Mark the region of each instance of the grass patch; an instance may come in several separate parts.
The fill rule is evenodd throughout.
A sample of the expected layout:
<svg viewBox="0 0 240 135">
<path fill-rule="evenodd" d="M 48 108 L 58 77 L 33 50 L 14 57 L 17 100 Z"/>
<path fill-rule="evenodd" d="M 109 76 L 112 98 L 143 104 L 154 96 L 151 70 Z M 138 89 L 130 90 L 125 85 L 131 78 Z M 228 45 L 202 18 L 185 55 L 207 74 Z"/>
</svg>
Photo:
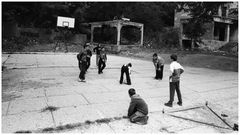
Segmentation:
<svg viewBox="0 0 240 135">
<path fill-rule="evenodd" d="M 42 130 L 44 131 L 42 132 L 49 132 L 54 130 L 54 128 L 46 128 Z"/>
<path fill-rule="evenodd" d="M 66 129 L 66 126 L 59 126 L 55 129 L 58 130 L 62 130 Z"/>
<path fill-rule="evenodd" d="M 6 66 L 2 66 L 2 71 L 4 71 L 7 67 Z"/>
<path fill-rule="evenodd" d="M 25 130 L 27 131 L 21 130 L 23 131 L 17 131 L 14 133 L 33 133 L 31 131 Z"/>
<path fill-rule="evenodd" d="M 88 125 L 95 123 L 93 121 L 87 120 L 86 119 L 85 124 L 89 124 Z"/>
<path fill-rule="evenodd" d="M 48 111 L 52 112 L 58 110 L 59 108 L 60 107 L 49 106 L 47 108 L 46 106 L 43 110 L 42 108 L 42 112 Z"/>
<path fill-rule="evenodd" d="M 95 121 L 95 122 L 99 124 L 102 123 L 108 123 L 112 121 L 114 119 L 110 118 L 106 118 L 102 119 L 99 119 Z"/>
<path fill-rule="evenodd" d="M 108 118 L 98 119 L 94 121 L 86 120 L 86 121 L 82 123 L 78 123 L 72 124 L 61 125 L 55 128 L 46 128 L 41 130 L 40 132 L 44 133 L 48 132 L 52 132 L 51 133 L 55 131 L 55 132 L 63 130 L 71 129 L 79 127 L 84 126 L 95 124 L 97 123 L 98 124 L 105 124 L 103 123 L 107 124 L 115 120 L 120 120 L 124 118 L 122 117 L 116 117 L 112 118 Z"/>
<path fill-rule="evenodd" d="M 72 129 L 77 126 L 74 125 L 68 124 L 66 126 L 67 129 Z"/>
<path fill-rule="evenodd" d="M 115 117 L 112 119 L 116 120 L 120 120 L 124 118 L 122 117 Z"/>
</svg>

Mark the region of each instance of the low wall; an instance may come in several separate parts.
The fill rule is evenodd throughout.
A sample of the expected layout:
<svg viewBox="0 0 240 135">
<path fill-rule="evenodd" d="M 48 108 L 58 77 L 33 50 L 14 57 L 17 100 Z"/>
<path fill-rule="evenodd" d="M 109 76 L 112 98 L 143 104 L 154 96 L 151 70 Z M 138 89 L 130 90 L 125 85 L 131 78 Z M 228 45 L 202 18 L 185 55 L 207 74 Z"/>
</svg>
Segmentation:
<svg viewBox="0 0 240 135">
<path fill-rule="evenodd" d="M 54 41 L 55 37 L 56 37 L 61 34 L 57 32 L 56 32 L 52 29 L 45 29 L 41 28 L 43 29 L 37 28 L 18 28 L 18 32 L 16 36 L 25 36 L 35 38 L 37 38 L 42 41 Z M 85 34 L 75 34 L 69 39 L 68 43 L 69 42 L 77 44 L 85 44 L 87 40 L 87 35 Z"/>
<path fill-rule="evenodd" d="M 228 42 L 223 41 L 211 40 L 202 40 L 203 43 L 199 44 L 199 49 L 208 50 L 214 51 L 219 49 L 221 47 L 227 43 Z"/>
<path fill-rule="evenodd" d="M 109 51 L 113 53 L 120 53 L 122 51 L 126 51 L 130 49 L 141 47 L 141 45 L 119 45 L 119 46 L 115 44 L 99 44 L 106 49 L 108 51 Z M 97 43 L 93 43 L 93 45 L 97 45 Z"/>
</svg>

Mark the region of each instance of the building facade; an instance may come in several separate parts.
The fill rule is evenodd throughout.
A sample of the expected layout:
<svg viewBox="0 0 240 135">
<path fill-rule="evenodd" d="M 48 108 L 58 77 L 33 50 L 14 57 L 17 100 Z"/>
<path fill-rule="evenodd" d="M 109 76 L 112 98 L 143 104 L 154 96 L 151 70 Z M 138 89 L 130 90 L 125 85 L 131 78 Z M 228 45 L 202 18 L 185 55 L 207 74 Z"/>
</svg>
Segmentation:
<svg viewBox="0 0 240 135">
<path fill-rule="evenodd" d="M 197 45 L 201 48 L 206 48 L 210 50 L 215 50 L 219 48 L 229 42 L 238 42 L 238 17 L 232 14 L 232 13 L 238 7 L 237 3 L 228 3 L 221 6 L 219 6 L 218 10 L 218 14 L 217 14 L 213 16 L 212 22 L 208 23 L 205 24 L 204 27 L 207 28 L 205 34 L 201 37 L 202 41 L 202 43 Z M 190 39 L 186 37 L 184 33 L 185 29 L 188 19 L 190 19 L 189 13 L 183 12 L 185 11 L 175 12 L 175 18 L 174 27 L 179 28 L 179 38 L 180 36 L 179 43 L 181 48 L 186 49 L 193 49 L 195 46 L 192 45 Z"/>
</svg>

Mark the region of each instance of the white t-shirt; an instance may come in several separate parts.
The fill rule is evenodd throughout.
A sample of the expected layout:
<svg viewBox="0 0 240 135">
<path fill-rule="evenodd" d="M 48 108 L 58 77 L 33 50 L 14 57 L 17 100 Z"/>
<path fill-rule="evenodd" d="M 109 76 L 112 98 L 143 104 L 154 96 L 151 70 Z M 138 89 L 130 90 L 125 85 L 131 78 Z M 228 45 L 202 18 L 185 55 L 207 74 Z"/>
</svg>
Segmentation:
<svg viewBox="0 0 240 135">
<path fill-rule="evenodd" d="M 173 61 L 172 63 L 171 61 L 170 68 L 170 75 L 171 77 L 175 69 L 183 69 L 184 71 L 184 69 L 177 61 Z M 170 79 L 170 82 L 172 82 L 172 79 Z"/>
</svg>

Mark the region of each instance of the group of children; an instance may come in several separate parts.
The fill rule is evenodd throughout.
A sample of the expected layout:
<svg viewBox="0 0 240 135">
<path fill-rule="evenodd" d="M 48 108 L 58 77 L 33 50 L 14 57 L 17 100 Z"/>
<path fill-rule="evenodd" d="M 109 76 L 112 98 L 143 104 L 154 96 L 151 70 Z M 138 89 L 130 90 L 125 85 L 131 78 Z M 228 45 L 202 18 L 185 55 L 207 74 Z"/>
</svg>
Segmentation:
<svg viewBox="0 0 240 135">
<path fill-rule="evenodd" d="M 147 124 L 148 118 L 148 106 L 144 100 L 137 94 L 136 95 L 135 89 L 131 88 L 128 92 L 131 99 L 131 100 L 128 111 L 128 118 L 129 118 L 131 122 L 139 124 Z M 184 72 L 184 68 L 177 62 L 177 55 L 173 54 L 170 57 L 171 61 L 170 66 L 170 74 L 169 78 L 170 98 L 168 102 L 164 104 L 165 106 L 172 107 L 174 99 L 175 90 L 176 90 L 178 99 L 177 105 L 182 106 L 182 101 L 180 89 L 180 75 Z M 159 56 L 155 53 L 153 55 L 153 63 L 155 67 L 156 71 L 156 74 L 155 79 L 159 79 L 162 80 L 163 75 L 164 59 Z"/>
<path fill-rule="evenodd" d="M 131 122 L 135 123 L 146 124 L 148 119 L 148 107 L 145 101 L 137 94 L 136 95 L 135 89 L 131 88 L 128 92 L 131 99 L 131 102 L 128 111 L 128 118 L 129 118 Z M 177 55 L 173 54 L 170 57 L 171 61 L 172 60 L 170 64 L 170 74 L 169 78 L 170 98 L 168 102 L 164 104 L 165 106 L 172 107 L 175 91 L 176 89 L 178 100 L 177 104 L 182 107 L 182 101 L 180 89 L 179 84 L 180 86 L 180 75 L 184 72 L 184 68 L 177 62 Z M 83 51 L 77 55 L 78 62 L 80 71 L 79 77 L 79 81 L 85 81 L 85 74 L 89 67 L 92 54 L 92 53 L 89 47 L 89 44 L 86 44 Z M 98 74 L 101 74 L 103 70 L 106 66 L 107 57 L 106 52 L 104 47 L 100 47 L 99 43 L 93 50 L 96 54 L 96 64 L 98 67 Z M 165 63 L 164 59 L 157 55 L 157 53 L 154 53 L 153 56 L 153 60 L 152 60 L 155 67 L 156 73 L 155 79 L 159 79 L 162 80 L 163 76 L 164 63 Z M 123 65 L 121 68 L 121 74 L 119 83 L 121 84 L 123 83 L 124 73 L 126 76 L 126 80 L 128 85 L 131 85 L 131 79 L 130 77 L 132 64 L 130 63 Z"/>
<path fill-rule="evenodd" d="M 85 75 L 90 66 L 91 62 L 92 51 L 90 49 L 90 45 L 88 42 L 84 47 L 83 51 L 78 54 L 77 53 L 78 65 L 80 70 L 79 79 L 80 82 L 86 82 L 85 79 Z M 97 47 L 94 48 L 93 51 L 96 52 L 96 64 L 98 67 L 98 74 L 99 74 L 103 73 L 103 69 L 106 67 L 107 57 L 106 52 L 104 47 L 100 47 L 99 43 L 97 46 Z"/>
</svg>

